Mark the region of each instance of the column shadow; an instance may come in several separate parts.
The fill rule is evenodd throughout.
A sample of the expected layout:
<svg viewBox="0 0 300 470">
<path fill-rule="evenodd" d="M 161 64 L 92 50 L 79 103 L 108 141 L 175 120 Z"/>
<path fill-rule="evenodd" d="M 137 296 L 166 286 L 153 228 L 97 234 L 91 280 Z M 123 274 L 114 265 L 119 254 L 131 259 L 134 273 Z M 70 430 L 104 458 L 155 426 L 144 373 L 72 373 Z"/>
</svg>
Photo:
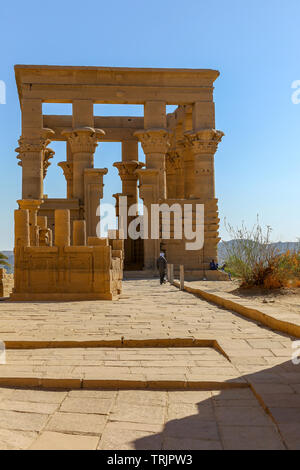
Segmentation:
<svg viewBox="0 0 300 470">
<path fill-rule="evenodd" d="M 193 402 L 197 407 L 194 414 L 178 419 L 172 419 L 172 414 L 177 406 L 178 413 L 183 412 L 187 402 L 189 392 L 195 396 L 196 391 L 187 389 L 180 392 L 185 394 L 184 401 L 175 403 L 172 399 L 168 409 L 171 413 L 171 418 L 164 426 L 162 432 L 135 440 L 134 445 L 136 450 L 219 450 L 223 449 L 242 450 L 283 450 L 287 449 L 300 450 L 300 365 L 294 365 L 291 360 L 269 368 L 254 373 L 242 375 L 248 384 L 247 388 L 231 388 L 228 382 L 228 387 L 218 391 L 217 395 L 199 402 Z M 199 394 L 204 390 L 198 390 Z"/>
</svg>

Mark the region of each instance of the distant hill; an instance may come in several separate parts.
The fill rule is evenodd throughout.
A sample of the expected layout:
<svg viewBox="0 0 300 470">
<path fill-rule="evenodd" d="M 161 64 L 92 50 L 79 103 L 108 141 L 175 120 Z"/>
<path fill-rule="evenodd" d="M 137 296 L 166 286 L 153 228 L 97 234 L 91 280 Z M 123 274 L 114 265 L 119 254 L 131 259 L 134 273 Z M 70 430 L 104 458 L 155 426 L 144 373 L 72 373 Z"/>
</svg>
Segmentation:
<svg viewBox="0 0 300 470">
<path fill-rule="evenodd" d="M 272 243 L 271 245 L 278 249 L 279 253 L 283 253 L 287 251 L 288 250 L 293 251 L 300 248 L 300 243 L 298 242 L 275 242 L 277 243 Z M 226 244 L 232 245 L 235 241 L 236 240 L 231 240 L 229 241 L 221 241 L 218 246 L 218 262 L 219 264 L 223 264 L 226 258 Z"/>
<path fill-rule="evenodd" d="M 6 257 L 7 255 L 8 260 L 7 260 L 10 265 L 11 265 L 10 267 L 6 267 L 4 266 L 7 272 L 9 273 L 13 273 L 14 267 L 14 255 L 13 251 L 2 251 L 0 250 Z"/>
</svg>

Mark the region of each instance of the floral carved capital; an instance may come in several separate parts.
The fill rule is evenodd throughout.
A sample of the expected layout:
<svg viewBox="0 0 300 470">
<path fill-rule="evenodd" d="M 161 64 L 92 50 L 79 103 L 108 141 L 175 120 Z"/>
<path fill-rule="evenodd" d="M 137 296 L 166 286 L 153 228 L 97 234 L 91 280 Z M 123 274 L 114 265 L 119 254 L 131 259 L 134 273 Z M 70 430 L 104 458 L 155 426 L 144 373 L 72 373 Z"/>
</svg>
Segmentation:
<svg viewBox="0 0 300 470">
<path fill-rule="evenodd" d="M 221 141 L 224 134 L 223 132 L 218 130 L 212 129 L 203 129 L 195 132 L 193 131 L 186 132 L 185 135 L 186 141 L 190 144 L 192 149 L 195 154 L 213 154 L 217 151 L 218 145 Z"/>
<path fill-rule="evenodd" d="M 170 172 L 178 170 L 182 169 L 182 159 L 180 154 L 175 150 L 172 151 L 167 153 L 166 156 L 166 169 L 167 173 L 172 173 Z"/>
<path fill-rule="evenodd" d="M 136 170 L 138 170 L 144 167 L 144 163 L 136 161 L 130 161 L 126 162 L 116 162 L 112 165 L 118 169 L 120 178 L 123 179 L 128 179 L 137 180 L 138 176 L 136 172 Z"/>
<path fill-rule="evenodd" d="M 18 142 L 20 146 L 14 150 L 18 153 L 17 159 L 18 157 L 21 161 L 24 156 L 26 157 L 30 157 L 30 154 L 34 158 L 33 154 L 38 153 L 45 151 L 47 146 L 51 141 L 50 137 L 54 134 L 54 130 L 44 128 L 41 131 L 39 136 L 32 138 L 25 137 L 21 137 Z"/>
<path fill-rule="evenodd" d="M 66 137 L 71 148 L 72 154 L 81 153 L 88 153 L 93 154 L 95 151 L 98 144 L 98 140 L 106 133 L 100 129 L 96 129 L 89 127 L 78 128 L 78 129 L 62 131 L 62 135 Z"/>
<path fill-rule="evenodd" d="M 145 154 L 154 153 L 160 153 L 165 154 L 168 150 L 170 146 L 170 132 L 165 129 L 150 129 L 146 130 L 140 130 L 135 132 L 134 135 L 138 138 L 142 145 Z"/>
<path fill-rule="evenodd" d="M 66 181 L 71 181 L 73 177 L 73 164 L 72 162 L 64 161 L 59 163 L 58 162 L 58 166 L 62 168 L 64 175 L 66 179 Z"/>
<path fill-rule="evenodd" d="M 47 173 L 47 170 L 51 163 L 48 161 L 54 156 L 55 152 L 50 148 L 46 148 L 44 152 L 43 169 L 43 178 L 45 178 Z"/>
</svg>

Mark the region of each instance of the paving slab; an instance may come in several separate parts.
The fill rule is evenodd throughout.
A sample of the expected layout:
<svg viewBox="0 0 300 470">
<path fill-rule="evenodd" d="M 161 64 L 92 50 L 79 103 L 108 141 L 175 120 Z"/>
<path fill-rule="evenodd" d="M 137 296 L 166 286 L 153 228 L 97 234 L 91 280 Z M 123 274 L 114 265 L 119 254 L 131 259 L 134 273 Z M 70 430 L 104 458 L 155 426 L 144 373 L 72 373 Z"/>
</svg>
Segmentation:
<svg viewBox="0 0 300 470">
<path fill-rule="evenodd" d="M 124 281 L 124 296 L 118 301 L 47 303 L 30 302 L 22 303 L 0 302 L 0 339 L 7 342 L 7 365 L 0 365 L 0 380 L 6 381 L 6 388 L 0 386 L 0 399 L 4 409 L 0 409 L 0 448 L 25 448 L 43 446 L 47 436 L 56 445 L 59 435 L 69 448 L 84 444 L 89 448 L 101 448 L 119 446 L 126 448 L 181 448 L 185 446 L 202 449 L 227 448 L 299 448 L 300 430 L 298 424 L 300 387 L 299 368 L 291 362 L 295 337 L 262 325 L 261 321 L 247 318 L 235 311 L 218 306 L 168 284 L 159 287 L 158 280 Z M 40 387 L 56 387 L 63 384 L 67 390 L 51 391 Z M 26 387 L 40 388 L 33 390 L 20 388 L 27 379 Z"/>
</svg>

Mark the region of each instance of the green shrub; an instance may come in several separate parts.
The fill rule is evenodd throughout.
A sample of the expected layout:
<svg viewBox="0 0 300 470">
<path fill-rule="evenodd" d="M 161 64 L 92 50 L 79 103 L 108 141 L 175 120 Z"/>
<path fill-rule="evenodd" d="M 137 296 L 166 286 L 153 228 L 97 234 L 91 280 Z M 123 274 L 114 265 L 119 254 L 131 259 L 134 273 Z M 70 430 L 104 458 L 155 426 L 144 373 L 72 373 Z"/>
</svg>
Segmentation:
<svg viewBox="0 0 300 470">
<path fill-rule="evenodd" d="M 6 261 L 8 260 L 7 256 L 6 256 L 2 253 L 0 251 L 0 268 L 4 266 L 10 267 L 10 264 Z"/>
<path fill-rule="evenodd" d="M 233 276 L 240 278 L 243 286 L 263 285 L 265 279 L 272 271 L 278 253 L 276 249 L 270 242 L 271 227 L 267 226 L 264 230 L 257 219 L 256 224 L 249 230 L 244 224 L 239 228 L 235 228 L 225 220 L 225 226 L 232 239 L 230 242 L 224 242 L 226 253 L 226 266 Z"/>
</svg>

